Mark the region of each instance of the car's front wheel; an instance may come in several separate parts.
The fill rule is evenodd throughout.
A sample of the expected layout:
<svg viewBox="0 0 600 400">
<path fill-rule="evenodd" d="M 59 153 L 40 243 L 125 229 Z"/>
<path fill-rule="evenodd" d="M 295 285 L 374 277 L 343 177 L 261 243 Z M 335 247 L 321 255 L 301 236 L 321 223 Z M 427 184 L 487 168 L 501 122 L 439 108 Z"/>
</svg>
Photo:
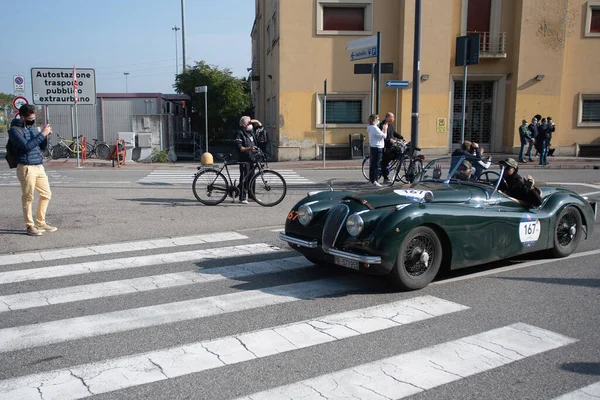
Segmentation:
<svg viewBox="0 0 600 400">
<path fill-rule="evenodd" d="M 573 253 L 577 247 L 582 235 L 582 217 L 578 210 L 572 206 L 568 206 L 560 213 L 555 227 L 553 236 L 554 242 L 554 246 L 549 252 L 555 257 L 565 257 Z"/>
<path fill-rule="evenodd" d="M 411 290 L 420 289 L 428 285 L 436 276 L 440 268 L 442 260 L 442 245 L 438 236 L 434 230 L 428 227 L 421 226 L 412 230 L 401 243 L 395 265 L 391 273 L 395 284 L 399 288 L 403 290 Z"/>
</svg>

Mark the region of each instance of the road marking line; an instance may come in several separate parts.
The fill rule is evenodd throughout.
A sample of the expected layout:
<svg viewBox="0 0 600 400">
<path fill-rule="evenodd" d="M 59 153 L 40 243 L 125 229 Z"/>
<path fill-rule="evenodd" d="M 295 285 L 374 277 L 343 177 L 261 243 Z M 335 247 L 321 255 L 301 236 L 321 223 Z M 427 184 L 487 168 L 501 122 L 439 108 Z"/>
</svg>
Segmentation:
<svg viewBox="0 0 600 400">
<path fill-rule="evenodd" d="M 216 248 L 191 251 L 159 254 L 106 260 L 48 267 L 2 272 L 0 274 L 0 285 L 3 284 L 84 274 L 133 268 L 172 263 L 234 257 L 239 257 L 278 252 L 280 248 L 264 243 L 251 244 Z"/>
<path fill-rule="evenodd" d="M 164 380 L 273 355 L 292 351 L 400 326 L 468 309 L 468 307 L 431 296 L 421 296 L 387 304 L 330 315 L 315 319 L 203 342 L 198 342 L 176 347 L 92 363 L 0 381 L 0 398 L 45 398 L 76 399 Z"/>
<path fill-rule="evenodd" d="M 585 387 L 579 389 L 572 392 L 567 393 L 556 398 L 553 400 L 598 400 L 600 397 L 600 381 Z"/>
<path fill-rule="evenodd" d="M 359 288 L 357 281 L 348 277 L 347 279 L 331 278 L 272 287 L 249 291 L 245 291 L 216 296 L 124 310 L 94 315 L 14 327 L 10 328 L 0 329 L 0 353 L 24 349 L 126 331 L 141 328 L 162 325 L 223 314 L 329 295 L 348 292 Z"/>
<path fill-rule="evenodd" d="M 575 258 L 583 257 L 600 254 L 600 249 L 580 253 L 576 253 L 564 258 L 530 261 L 517 264 L 510 266 L 495 268 L 490 270 L 474 273 L 467 275 L 443 280 L 431 282 L 430 285 L 438 285 L 456 282 L 459 281 L 497 274 L 509 271 L 540 265 L 553 263 Z"/>
<path fill-rule="evenodd" d="M 558 185 L 583 186 L 590 187 L 596 189 L 600 189 L 600 185 L 594 184 L 585 183 L 571 182 L 547 182 L 546 185 Z"/>
<path fill-rule="evenodd" d="M 93 256 L 101 254 L 110 254 L 120 252 L 128 252 L 144 250 L 210 243 L 235 240 L 248 239 L 248 237 L 235 232 L 222 232 L 218 233 L 180 237 L 116 243 L 112 244 L 73 248 L 22 253 L 0 256 L 0 265 L 14 265 L 24 263 L 88 256 Z"/>
<path fill-rule="evenodd" d="M 281 259 L 233 265 L 223 267 L 203 268 L 196 271 L 157 275 L 123 280 L 76 286 L 40 291 L 36 291 L 0 296 L 0 313 L 24 309 L 72 302 L 162 289 L 228 279 L 234 279 L 253 275 L 274 273 L 306 268 L 314 265 L 302 256 Z"/>
<path fill-rule="evenodd" d="M 577 340 L 523 323 L 518 323 L 471 336 L 351 368 L 243 397 L 237 400 L 286 399 L 311 399 L 315 398 L 338 399 L 344 398 L 371 399 L 398 399 L 406 397 L 526 358 L 531 356 L 576 342 Z"/>
</svg>

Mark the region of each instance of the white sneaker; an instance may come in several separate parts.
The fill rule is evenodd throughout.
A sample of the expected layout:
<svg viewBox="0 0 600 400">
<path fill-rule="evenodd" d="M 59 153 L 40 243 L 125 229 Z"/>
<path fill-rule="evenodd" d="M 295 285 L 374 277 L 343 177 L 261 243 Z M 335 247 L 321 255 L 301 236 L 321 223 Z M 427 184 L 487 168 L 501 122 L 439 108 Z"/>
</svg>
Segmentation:
<svg viewBox="0 0 600 400">
<path fill-rule="evenodd" d="M 374 183 L 373 181 L 373 186 L 377 187 L 381 187 L 382 186 L 379 182 L 375 181 Z"/>
<path fill-rule="evenodd" d="M 239 203 L 244 204 L 249 204 L 248 200 L 243 200 Z"/>
</svg>

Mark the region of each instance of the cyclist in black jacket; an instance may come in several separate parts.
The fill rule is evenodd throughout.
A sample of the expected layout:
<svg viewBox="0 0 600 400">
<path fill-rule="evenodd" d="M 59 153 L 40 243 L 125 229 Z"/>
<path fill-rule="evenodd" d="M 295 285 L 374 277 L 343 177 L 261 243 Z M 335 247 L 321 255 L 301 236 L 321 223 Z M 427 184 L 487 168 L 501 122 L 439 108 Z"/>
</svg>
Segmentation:
<svg viewBox="0 0 600 400">
<path fill-rule="evenodd" d="M 384 179 L 383 183 L 387 185 L 390 184 L 387 168 L 389 164 L 397 155 L 397 151 L 396 142 L 404 140 L 403 136 L 396 131 L 392 125 L 395 119 L 393 113 L 390 112 L 386 113 L 384 121 L 380 122 L 379 127 L 383 132 L 384 125 L 387 125 L 387 135 L 385 141 L 385 145 L 382 156 L 381 165 L 381 174 Z"/>
<path fill-rule="evenodd" d="M 252 120 L 249 116 L 242 116 L 239 122 L 240 128 L 238 130 L 236 136 L 235 143 L 238 150 L 238 159 L 240 171 L 240 184 L 239 199 L 242 204 L 248 204 L 248 188 L 247 186 L 254 172 L 253 161 L 251 157 L 252 151 L 257 149 L 257 141 L 254 133 L 253 122 L 261 123 L 256 120 Z"/>
</svg>

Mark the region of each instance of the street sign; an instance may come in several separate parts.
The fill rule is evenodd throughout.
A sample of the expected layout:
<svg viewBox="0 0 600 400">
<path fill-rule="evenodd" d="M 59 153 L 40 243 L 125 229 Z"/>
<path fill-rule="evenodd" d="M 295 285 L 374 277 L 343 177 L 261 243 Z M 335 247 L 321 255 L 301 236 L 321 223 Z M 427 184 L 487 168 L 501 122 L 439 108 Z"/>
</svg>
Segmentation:
<svg viewBox="0 0 600 400">
<path fill-rule="evenodd" d="M 386 83 L 386 87 L 399 88 L 405 88 L 409 86 L 409 81 L 397 80 L 387 80 Z"/>
<path fill-rule="evenodd" d="M 350 57 L 350 61 L 360 60 L 361 59 L 372 58 L 377 56 L 377 47 L 372 47 L 368 48 L 358 49 L 351 52 Z"/>
<path fill-rule="evenodd" d="M 348 41 L 347 45 L 346 50 L 350 51 L 360 49 L 375 47 L 377 46 L 377 35 L 372 35 L 372 36 L 356 39 Z"/>
<path fill-rule="evenodd" d="M 74 78 L 74 67 L 69 68 L 31 68 L 32 83 L 33 103 L 39 105 L 70 105 L 75 103 L 75 90 L 77 90 L 78 105 L 92 105 L 96 104 L 96 95 L 95 70 L 88 68 L 77 68 L 76 75 Z M 73 84 L 77 81 L 77 87 Z"/>
<path fill-rule="evenodd" d="M 455 66 L 463 66 L 466 58 L 466 65 L 474 65 L 479 63 L 480 47 L 480 34 L 472 34 L 465 36 L 456 37 Z M 465 51 L 465 46 L 466 48 L 466 54 Z"/>
<path fill-rule="evenodd" d="M 20 107 L 26 104 L 28 104 L 28 102 L 26 98 L 21 96 L 18 96 L 14 98 L 12 102 L 13 108 L 18 111 L 19 111 Z"/>
<path fill-rule="evenodd" d="M 23 95 L 25 92 L 24 77 L 22 76 L 17 75 L 13 77 L 14 89 L 14 94 L 17 96 Z"/>
<path fill-rule="evenodd" d="M 362 64 L 354 64 L 354 74 L 370 74 L 372 73 L 373 65 L 377 66 L 376 65 L 376 63 L 368 63 L 364 64 L 360 63 Z M 382 63 L 381 66 L 381 73 L 384 74 L 389 74 L 393 73 L 393 63 Z"/>
<path fill-rule="evenodd" d="M 197 86 L 199 87 L 195 87 L 195 93 L 202 93 L 207 92 L 207 86 Z"/>
</svg>

